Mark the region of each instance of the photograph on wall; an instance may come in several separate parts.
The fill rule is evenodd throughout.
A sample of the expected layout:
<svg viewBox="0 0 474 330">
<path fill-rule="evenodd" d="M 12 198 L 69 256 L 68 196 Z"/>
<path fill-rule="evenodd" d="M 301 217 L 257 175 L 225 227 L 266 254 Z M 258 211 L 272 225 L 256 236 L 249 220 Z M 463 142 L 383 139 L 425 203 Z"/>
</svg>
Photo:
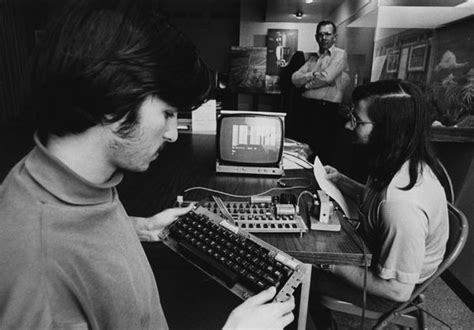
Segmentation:
<svg viewBox="0 0 474 330">
<path fill-rule="evenodd" d="M 287 66 L 293 54 L 297 51 L 298 43 L 298 29 L 267 29 L 267 39 L 266 43 L 267 47 L 267 63 L 266 74 L 272 76 L 279 75 L 279 69 Z"/>
<path fill-rule="evenodd" d="M 267 47 L 240 47 L 232 46 L 231 49 L 230 63 L 229 84 L 232 91 L 237 92 L 257 92 L 265 90 L 266 52 L 267 54 Z"/>
<path fill-rule="evenodd" d="M 390 50 L 392 51 L 388 51 L 386 66 L 386 72 L 389 73 L 394 73 L 398 71 L 399 57 L 399 50 Z"/>
<path fill-rule="evenodd" d="M 423 71 L 425 67 L 425 64 L 427 52 L 427 45 L 425 44 L 421 44 L 423 45 L 419 45 L 411 47 L 410 52 L 408 67 L 408 71 Z"/>
</svg>

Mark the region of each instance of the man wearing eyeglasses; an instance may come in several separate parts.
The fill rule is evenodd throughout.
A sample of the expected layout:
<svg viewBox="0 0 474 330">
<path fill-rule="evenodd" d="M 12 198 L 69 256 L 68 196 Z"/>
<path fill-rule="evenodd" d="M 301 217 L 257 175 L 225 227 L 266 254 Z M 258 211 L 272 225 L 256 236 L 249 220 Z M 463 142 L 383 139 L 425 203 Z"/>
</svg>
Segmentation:
<svg viewBox="0 0 474 330">
<path fill-rule="evenodd" d="M 394 80 L 385 80 L 359 86 L 353 92 L 354 107 L 345 128 L 353 132 L 354 142 L 368 147 L 368 178 L 365 184 L 359 183 L 330 166 L 326 166 L 327 179 L 331 181 L 348 197 L 359 202 L 359 225 L 358 230 L 373 256 L 370 267 L 366 271 L 363 267 L 347 265 L 323 265 L 314 272 L 311 288 L 316 296 L 330 296 L 373 311 L 386 312 L 398 303 L 409 299 L 415 287 L 430 278 L 442 261 L 448 237 L 448 215 L 446 195 L 441 184 L 442 171 L 429 143 L 430 119 L 425 98 L 420 88 L 410 82 Z M 315 301 L 314 317 L 320 328 L 324 328 L 323 324 L 330 321 L 330 313 Z M 363 295 L 364 287 L 367 295 Z"/>
<path fill-rule="evenodd" d="M 332 144 L 327 142 L 329 137 L 334 137 L 338 129 L 339 120 L 338 115 L 339 104 L 342 100 L 345 88 L 349 85 L 347 54 L 343 49 L 335 47 L 337 33 L 335 23 L 325 20 L 317 25 L 315 37 L 319 47 L 317 55 L 313 56 L 297 71 L 292 76 L 292 82 L 296 87 L 304 89 L 298 109 L 299 113 L 299 122 L 302 141 L 308 143 L 315 154 L 325 163 L 331 163 Z"/>
</svg>

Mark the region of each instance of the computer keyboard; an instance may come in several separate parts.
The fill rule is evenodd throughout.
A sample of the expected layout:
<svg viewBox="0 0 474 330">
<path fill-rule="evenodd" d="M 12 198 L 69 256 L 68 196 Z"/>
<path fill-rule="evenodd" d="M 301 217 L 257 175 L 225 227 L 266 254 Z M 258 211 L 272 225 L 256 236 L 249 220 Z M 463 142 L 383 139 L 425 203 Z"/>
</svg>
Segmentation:
<svg viewBox="0 0 474 330">
<path fill-rule="evenodd" d="M 216 280 L 243 300 L 271 286 L 276 286 L 277 292 L 274 301 L 286 301 L 302 281 L 306 273 L 304 264 L 276 248 L 231 224 L 225 219 L 201 206 L 181 217 L 163 230 L 161 237 L 163 243 Z"/>
<path fill-rule="evenodd" d="M 296 199 L 291 201 L 283 194 L 279 196 L 261 196 L 244 200 L 236 201 L 227 200 L 222 202 L 222 205 L 215 201 L 204 202 L 202 205 L 212 212 L 225 218 L 229 218 L 225 213 L 231 217 L 234 225 L 249 232 L 256 233 L 306 233 L 308 229 L 303 219 L 296 209 Z M 222 211 L 224 206 L 227 212 Z M 185 205 L 191 202 L 185 202 Z"/>
</svg>

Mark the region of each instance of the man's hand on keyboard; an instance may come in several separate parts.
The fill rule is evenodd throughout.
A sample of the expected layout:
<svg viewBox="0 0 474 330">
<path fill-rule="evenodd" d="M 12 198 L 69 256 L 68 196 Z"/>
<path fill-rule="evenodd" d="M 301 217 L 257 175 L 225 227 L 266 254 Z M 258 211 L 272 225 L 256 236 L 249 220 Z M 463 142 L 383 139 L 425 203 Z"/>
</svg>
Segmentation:
<svg viewBox="0 0 474 330">
<path fill-rule="evenodd" d="M 167 209 L 149 218 L 131 217 L 136 231 L 140 241 L 160 241 L 159 236 L 162 230 L 167 226 L 177 219 L 178 217 L 187 213 L 194 207 L 194 204 L 191 204 L 186 207 L 182 208 L 173 208 Z"/>
<path fill-rule="evenodd" d="M 295 307 L 294 297 L 292 296 L 286 302 L 268 302 L 275 296 L 276 292 L 275 287 L 270 287 L 269 289 L 265 290 L 254 296 L 248 299 L 232 311 L 227 320 L 223 328 L 224 330 L 235 329 L 282 329 L 294 320 L 294 316 L 292 311 Z"/>
</svg>

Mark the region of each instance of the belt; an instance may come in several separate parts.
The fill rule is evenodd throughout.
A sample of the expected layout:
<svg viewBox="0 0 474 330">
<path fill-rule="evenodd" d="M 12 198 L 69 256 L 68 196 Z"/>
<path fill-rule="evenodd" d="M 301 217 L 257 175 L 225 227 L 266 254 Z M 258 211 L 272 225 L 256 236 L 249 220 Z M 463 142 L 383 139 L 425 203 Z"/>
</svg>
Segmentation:
<svg viewBox="0 0 474 330">
<path fill-rule="evenodd" d="M 303 99 L 316 104 L 325 106 L 326 105 L 332 105 L 336 106 L 340 104 L 338 103 L 332 102 L 324 100 L 317 99 L 313 99 L 304 97 L 301 98 Z"/>
</svg>

